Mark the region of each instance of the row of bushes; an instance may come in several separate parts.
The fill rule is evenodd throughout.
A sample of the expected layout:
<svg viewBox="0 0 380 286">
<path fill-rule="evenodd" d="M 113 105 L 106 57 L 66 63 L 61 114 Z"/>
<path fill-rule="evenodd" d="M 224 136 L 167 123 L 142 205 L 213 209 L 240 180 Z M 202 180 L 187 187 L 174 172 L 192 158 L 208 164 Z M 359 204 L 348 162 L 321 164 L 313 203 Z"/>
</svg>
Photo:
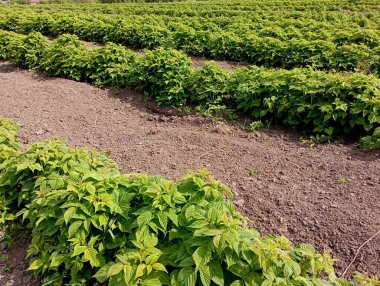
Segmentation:
<svg viewBox="0 0 380 286">
<path fill-rule="evenodd" d="M 1 31 L 0 36 L 0 59 L 9 59 L 19 66 L 36 69 L 54 76 L 61 76 L 80 81 L 89 81 L 101 86 L 133 87 L 142 92 L 150 99 L 156 100 L 160 105 L 179 106 L 201 106 L 205 108 L 220 106 L 248 114 L 255 120 L 265 120 L 306 131 L 333 136 L 344 135 L 354 137 L 369 135 L 380 125 L 380 80 L 376 77 L 359 74 L 331 74 L 308 69 L 278 70 L 255 67 L 242 68 L 233 73 L 228 73 L 213 62 L 205 64 L 201 69 L 193 69 L 189 58 L 183 53 L 170 49 L 166 50 L 161 48 L 146 52 L 145 56 L 138 56 L 133 52 L 115 44 L 109 44 L 97 49 L 85 49 L 76 36 L 64 35 L 51 42 L 40 34 L 35 33 L 25 37 L 15 33 Z"/>
<path fill-rule="evenodd" d="M 185 0 L 41 0 L 37 3 L 42 4 L 55 4 L 74 3 L 143 3 L 162 2 L 187 1 Z M 10 5 L 11 4 L 32 4 L 31 0 L 9 0 Z"/>
<path fill-rule="evenodd" d="M 360 31 L 349 30 L 336 33 L 335 40 L 306 40 L 301 32 L 298 37 L 282 40 L 282 32 L 271 26 L 261 29 L 265 34 L 261 36 L 248 31 L 250 28 L 240 24 L 231 31 L 221 30 L 211 23 L 200 29 L 189 26 L 175 20 L 161 25 L 160 20 L 154 19 L 149 15 L 139 17 L 131 19 L 123 19 L 106 16 L 93 16 L 89 17 L 87 12 L 78 12 L 74 18 L 70 13 L 44 13 L 40 12 L 22 14 L 20 10 L 0 18 L 0 29 L 9 30 L 21 33 L 40 32 L 47 36 L 55 37 L 67 33 L 75 35 L 84 40 L 104 43 L 111 42 L 135 48 L 146 48 L 150 49 L 161 47 L 181 49 L 188 54 L 217 59 L 226 59 L 238 61 L 246 61 L 259 66 L 291 69 L 299 67 L 311 67 L 323 70 L 350 71 L 360 71 L 380 75 L 380 37 L 375 30 Z"/>
<path fill-rule="evenodd" d="M 353 24 L 358 24 L 364 20 L 377 20 L 378 14 L 378 1 L 367 0 L 358 2 L 356 1 L 323 1 L 319 0 L 317 4 L 315 1 L 266 1 L 240 0 L 236 1 L 224 0 L 222 1 L 176 1 L 172 3 L 150 3 L 125 5 L 121 4 L 104 5 L 92 4 L 91 3 L 83 7 L 79 5 L 63 4 L 58 7 L 47 5 L 46 6 L 40 5 L 32 8 L 38 10 L 58 9 L 67 11 L 74 9 L 76 12 L 78 8 L 88 11 L 92 11 L 105 12 L 111 14 L 134 15 L 148 13 L 149 14 L 175 16 L 184 17 L 188 16 L 215 17 L 223 16 L 227 17 L 242 16 L 250 19 L 258 17 L 263 19 L 269 17 L 274 19 L 286 17 L 296 19 L 306 19 L 326 21 L 331 22 L 350 19 L 352 23 L 346 22 L 349 26 Z"/>
<path fill-rule="evenodd" d="M 187 174 L 177 183 L 160 178 L 137 174 L 122 174 L 115 163 L 99 152 L 69 148 L 57 138 L 34 144 L 23 151 L 16 139 L 17 126 L 9 120 L 0 119 L 0 221 L 2 227 L 22 222 L 31 230 L 32 240 L 27 252 L 31 259 L 29 269 L 42 276 L 43 285 L 115 285 L 176 285 L 180 286 L 211 285 L 241 286 L 258 285 L 288 285 L 355 286 L 355 282 L 348 282 L 335 276 L 331 258 L 326 254 L 316 253 L 312 246 L 301 244 L 295 247 L 283 236 L 260 236 L 257 230 L 248 227 L 250 222 L 236 210 L 231 200 L 231 191 L 225 186 L 217 182 L 205 171 Z M 356 274 L 356 285 L 376 286 L 376 279 Z"/>
</svg>

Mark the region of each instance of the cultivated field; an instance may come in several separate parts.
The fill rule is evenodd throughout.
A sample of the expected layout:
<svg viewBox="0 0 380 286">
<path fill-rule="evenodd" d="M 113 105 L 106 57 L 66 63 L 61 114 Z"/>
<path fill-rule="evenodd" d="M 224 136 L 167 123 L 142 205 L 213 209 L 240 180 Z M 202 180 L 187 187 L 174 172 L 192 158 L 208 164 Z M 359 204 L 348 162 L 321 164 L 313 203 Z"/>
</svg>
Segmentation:
<svg viewBox="0 0 380 286">
<path fill-rule="evenodd" d="M 295 1 L 263 1 L 247 0 L 130 4 L 49 4 L 0 6 L 0 89 L 0 115 L 6 119 L 0 119 L 0 220 L 3 238 L 0 249 L 0 285 L 263 285 L 378 285 L 377 278 L 371 276 L 380 274 L 380 1 Z M 205 172 L 206 167 L 217 181 Z"/>
</svg>

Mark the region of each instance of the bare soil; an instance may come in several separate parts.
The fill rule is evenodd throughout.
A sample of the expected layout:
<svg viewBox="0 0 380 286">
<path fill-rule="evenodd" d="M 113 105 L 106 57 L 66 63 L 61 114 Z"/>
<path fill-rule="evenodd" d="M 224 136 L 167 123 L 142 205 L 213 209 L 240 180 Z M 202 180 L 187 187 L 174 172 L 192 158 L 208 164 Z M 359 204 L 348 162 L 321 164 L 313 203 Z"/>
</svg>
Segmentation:
<svg viewBox="0 0 380 286">
<path fill-rule="evenodd" d="M 239 210 L 255 221 L 258 229 L 264 234 L 270 233 L 286 235 L 294 243 L 305 242 L 313 244 L 319 251 L 327 251 L 337 260 L 336 265 L 337 273 L 341 274 L 352 259 L 358 247 L 380 229 L 380 151 L 362 151 L 355 146 L 337 142 L 310 148 L 299 141 L 300 134 L 280 129 L 263 130 L 253 133 L 247 133 L 231 125 L 210 120 L 199 116 L 178 114 L 174 111 L 158 108 L 154 104 L 145 102 L 141 95 L 129 89 L 117 90 L 100 89 L 85 83 L 80 83 L 59 78 L 49 78 L 35 72 L 20 70 L 7 63 L 0 63 L 0 115 L 14 119 L 23 125 L 20 137 L 24 143 L 31 143 L 57 135 L 63 139 L 71 146 L 82 146 L 112 152 L 112 158 L 127 172 L 142 172 L 150 174 L 158 174 L 171 179 L 177 179 L 188 169 L 207 168 L 219 180 L 231 187 L 235 195 L 234 200 Z M 15 268 L 6 270 L 6 263 L 0 258 L 0 285 L 34 285 L 30 274 L 26 273 L 25 242 L 13 249 L 0 248 L 0 256 L 6 254 Z M 380 275 L 380 235 L 363 247 L 351 269 Z"/>
</svg>

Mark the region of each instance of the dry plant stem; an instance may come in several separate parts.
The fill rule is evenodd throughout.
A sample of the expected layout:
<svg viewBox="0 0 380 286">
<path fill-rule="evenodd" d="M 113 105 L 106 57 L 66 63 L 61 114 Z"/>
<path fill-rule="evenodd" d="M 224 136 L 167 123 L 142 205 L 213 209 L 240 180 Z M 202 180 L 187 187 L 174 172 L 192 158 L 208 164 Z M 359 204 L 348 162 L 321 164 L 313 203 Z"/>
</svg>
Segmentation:
<svg viewBox="0 0 380 286">
<path fill-rule="evenodd" d="M 356 259 L 361 249 L 362 248 L 369 242 L 374 238 L 380 233 L 380 228 L 377 232 L 368 239 L 362 244 L 360 246 L 357 250 L 354 257 L 346 268 L 341 276 L 343 279 L 344 277 L 351 266 Z"/>
<path fill-rule="evenodd" d="M 211 150 L 209 151 L 204 153 L 200 156 L 191 162 L 190 165 L 191 165 L 197 162 L 205 156 L 206 156 L 214 152 L 214 151 L 218 151 L 216 150 Z"/>
</svg>

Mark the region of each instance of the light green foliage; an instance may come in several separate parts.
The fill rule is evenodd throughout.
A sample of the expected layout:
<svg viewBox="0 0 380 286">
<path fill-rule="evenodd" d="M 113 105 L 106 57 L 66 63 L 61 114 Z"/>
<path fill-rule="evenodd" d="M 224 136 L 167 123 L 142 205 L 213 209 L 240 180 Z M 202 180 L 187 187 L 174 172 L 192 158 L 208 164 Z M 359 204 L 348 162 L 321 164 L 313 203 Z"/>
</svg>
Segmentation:
<svg viewBox="0 0 380 286">
<path fill-rule="evenodd" d="M 4 118 L 0 118 L 0 172 L 3 172 L 6 166 L 6 161 L 12 158 L 17 155 L 20 149 L 20 144 L 16 138 L 17 133 L 19 129 L 18 125 L 12 121 Z M 9 204 L 10 202 L 6 196 L 0 195 L 0 228 L 4 228 L 7 221 L 11 221 L 15 218 L 14 213 L 10 212 Z M 5 190 L 0 185 L 0 194 L 2 194 Z"/>
<path fill-rule="evenodd" d="M 100 86 L 109 86 L 124 87 L 129 85 L 129 73 L 131 69 L 135 64 L 136 60 L 136 56 L 134 52 L 127 50 L 122 46 L 111 43 L 107 43 L 105 46 L 98 49 L 95 49 L 91 52 L 89 60 L 86 67 L 86 74 L 93 83 Z"/>
<path fill-rule="evenodd" d="M 248 172 L 249 176 L 253 177 L 257 175 L 258 173 L 258 172 L 257 168 L 251 168 L 247 170 L 249 171 Z"/>
<path fill-rule="evenodd" d="M 248 131 L 252 131 L 250 132 L 255 131 L 260 129 L 264 126 L 263 125 L 262 121 L 258 120 L 260 121 L 255 121 L 251 122 L 249 126 Z"/>
<path fill-rule="evenodd" d="M 205 171 L 187 174 L 177 183 L 160 178 L 137 174 L 122 174 L 115 164 L 104 155 L 95 151 L 69 148 L 56 137 L 48 141 L 34 144 L 24 151 L 15 153 L 1 164 L 0 175 L 0 190 L 1 206 L 6 215 L 12 215 L 14 222 L 21 220 L 31 229 L 33 239 L 28 251 L 31 261 L 29 268 L 37 274 L 42 274 L 45 285 L 93 285 L 96 281 L 110 285 L 278 285 L 354 285 L 353 283 L 336 279 L 332 265 L 333 260 L 326 254 L 317 254 L 311 246 L 302 244 L 294 248 L 284 236 L 260 236 L 257 230 L 248 227 L 248 220 L 237 212 L 231 200 L 232 195 L 229 189 L 215 180 Z M 15 126 L 6 122 L 0 130 L 0 135 L 15 132 Z M 375 280 L 363 279 L 366 286 L 376 285 Z M 7 141 L 2 144 L 10 147 Z"/>
<path fill-rule="evenodd" d="M 0 36 L 0 60 L 8 60 L 12 58 L 12 46 L 14 46 L 16 42 L 17 43 L 21 43 L 23 36 L 10 32 L 1 31 Z"/>
<path fill-rule="evenodd" d="M 17 124 L 10 120 L 5 118 L 0 118 L 0 164 L 2 164 L 4 160 L 5 160 L 12 156 L 13 154 L 19 150 L 20 146 L 20 144 L 16 137 L 19 127 Z"/>
<path fill-rule="evenodd" d="M 31 68 L 37 68 L 41 61 L 41 59 L 49 45 L 49 41 L 43 36 L 39 33 L 32 33 L 27 36 L 19 39 L 17 37 L 11 41 L 10 54 L 10 58 L 11 56 L 13 62 L 18 65 L 22 67 Z"/>
<path fill-rule="evenodd" d="M 314 136 L 312 135 L 306 138 L 301 137 L 301 141 L 302 143 L 311 147 L 314 147 L 319 144 L 330 143 L 331 138 L 330 136 L 322 135 L 317 134 L 317 135 Z"/>
<path fill-rule="evenodd" d="M 89 53 L 83 47 L 83 43 L 79 41 L 78 36 L 66 35 L 62 35 L 56 39 L 46 51 L 41 59 L 40 68 L 44 71 L 51 75 L 58 76 L 63 76 L 71 78 L 78 81 L 85 79 L 86 65 L 88 61 L 88 57 Z"/>
</svg>

